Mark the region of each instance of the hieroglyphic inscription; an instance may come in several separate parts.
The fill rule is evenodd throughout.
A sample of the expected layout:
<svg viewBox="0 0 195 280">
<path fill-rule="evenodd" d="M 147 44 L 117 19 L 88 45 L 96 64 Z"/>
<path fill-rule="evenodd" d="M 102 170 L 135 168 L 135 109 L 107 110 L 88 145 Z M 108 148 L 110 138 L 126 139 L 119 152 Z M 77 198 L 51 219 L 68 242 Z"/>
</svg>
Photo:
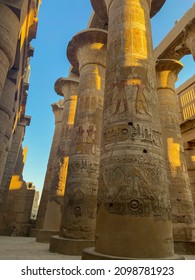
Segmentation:
<svg viewBox="0 0 195 280">
<path fill-rule="evenodd" d="M 115 142 L 122 141 L 131 140 L 132 142 L 137 141 L 145 142 L 153 144 L 157 146 L 161 146 L 162 141 L 161 140 L 161 134 L 160 132 L 148 127 L 146 125 L 138 123 L 132 123 L 130 124 L 131 125 L 127 124 L 114 125 L 108 128 L 104 131 L 104 140 L 105 144 L 109 144 Z"/>
<path fill-rule="evenodd" d="M 169 218 L 169 220 L 171 211 L 169 197 L 166 186 L 167 184 L 167 176 L 163 161 L 146 156 L 128 155 L 124 157 L 116 157 L 112 159 L 113 166 L 106 164 L 106 161 L 101 163 L 101 169 L 99 181 L 98 200 L 98 208 L 103 204 L 105 208 L 109 213 L 121 215 L 148 216 L 153 216 L 157 219 L 161 220 Z"/>
<path fill-rule="evenodd" d="M 74 174 L 77 172 L 87 172 L 89 174 L 94 173 L 92 174 L 97 174 L 98 176 L 99 170 L 99 163 L 96 163 L 84 160 L 78 161 L 80 160 L 75 160 L 74 162 L 70 162 L 69 167 L 69 174 L 75 175 Z"/>
</svg>

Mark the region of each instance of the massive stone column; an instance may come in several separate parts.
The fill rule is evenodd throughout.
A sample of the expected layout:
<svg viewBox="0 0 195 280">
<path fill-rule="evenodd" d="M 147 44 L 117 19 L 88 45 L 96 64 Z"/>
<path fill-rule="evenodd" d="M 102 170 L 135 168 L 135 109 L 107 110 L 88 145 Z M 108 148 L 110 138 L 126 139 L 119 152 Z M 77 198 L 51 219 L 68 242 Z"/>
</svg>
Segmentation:
<svg viewBox="0 0 195 280">
<path fill-rule="evenodd" d="M 1 96 L 3 88 L 9 68 L 13 65 L 15 56 L 17 42 L 18 38 L 19 26 L 19 21 L 17 17 L 13 11 L 1 2 L 0 3 L 0 96 Z"/>
<path fill-rule="evenodd" d="M 0 233 L 4 231 L 4 216 L 5 208 L 7 197 L 8 192 L 12 176 L 14 172 L 17 161 L 17 160 L 22 143 L 26 127 L 26 126 L 30 124 L 30 117 L 26 116 L 20 118 L 20 120 L 18 123 L 14 133 L 13 136 L 10 150 L 9 150 L 5 166 L 1 184 L 0 187 Z"/>
<path fill-rule="evenodd" d="M 92 4 L 96 12 L 101 16 L 101 9 L 106 5 L 109 20 L 108 31 L 107 61 L 103 118 L 102 141 L 100 163 L 98 206 L 96 229 L 96 247 L 85 249 L 83 253 L 83 259 L 95 259 L 172 258 L 174 254 L 172 235 L 172 224 L 170 220 L 170 204 L 168 190 L 167 177 L 161 133 L 159 112 L 158 107 L 152 42 L 150 22 L 150 14 L 153 15 L 157 4 L 159 9 L 164 1 L 126 0 L 92 0 Z"/>
<path fill-rule="evenodd" d="M 175 93 L 175 83 L 178 77 L 178 74 L 183 67 L 182 63 L 176 60 L 168 59 L 159 59 L 156 64 L 158 97 L 162 131 L 168 175 L 168 181 L 171 204 L 171 214 L 173 226 L 173 235 L 176 253 L 185 254 L 194 254 L 195 244 L 195 230 L 194 209 L 186 163 L 182 138 L 179 123 L 179 110 L 177 97 Z"/>
<path fill-rule="evenodd" d="M 54 165 L 57 150 L 59 139 L 62 121 L 63 109 L 63 100 L 61 100 L 57 103 L 53 103 L 51 106 L 55 117 L 55 128 L 51 147 L 50 152 L 45 178 L 39 207 L 36 224 L 36 229 L 42 229 L 43 227 L 44 222 L 45 218 L 45 214 L 47 206 L 51 184 L 52 176 Z"/>
<path fill-rule="evenodd" d="M 6 79 L 2 94 L 0 98 L 0 184 L 1 182 L 5 165 L 8 151 L 8 142 L 10 138 L 12 129 L 12 125 L 13 125 L 10 120 L 12 120 L 14 112 L 13 112 L 15 97 L 16 86 L 15 85 L 11 80 L 7 79 Z"/>
<path fill-rule="evenodd" d="M 75 69 L 79 68 L 80 76 L 78 94 L 78 102 L 72 139 L 70 153 L 68 173 L 63 209 L 60 237 L 51 237 L 50 250 L 53 252 L 75 255 L 80 255 L 84 247 L 94 245 L 97 191 L 98 187 L 99 163 L 102 117 L 103 96 L 104 92 L 105 64 L 107 32 L 100 29 L 90 29 L 79 33 L 69 42 L 67 52 L 68 58 Z"/>
<path fill-rule="evenodd" d="M 51 236 L 59 233 L 61 218 L 63 200 L 66 182 L 69 158 L 70 145 L 77 103 L 77 99 L 78 81 L 74 79 L 67 78 L 61 78 L 56 81 L 55 85 L 55 89 L 58 94 L 64 97 L 64 106 L 62 119 L 57 150 L 54 160 L 50 185 L 50 189 L 48 197 L 47 207 L 43 226 L 43 230 L 38 231 L 36 240 L 43 242 L 49 242 Z"/>
</svg>

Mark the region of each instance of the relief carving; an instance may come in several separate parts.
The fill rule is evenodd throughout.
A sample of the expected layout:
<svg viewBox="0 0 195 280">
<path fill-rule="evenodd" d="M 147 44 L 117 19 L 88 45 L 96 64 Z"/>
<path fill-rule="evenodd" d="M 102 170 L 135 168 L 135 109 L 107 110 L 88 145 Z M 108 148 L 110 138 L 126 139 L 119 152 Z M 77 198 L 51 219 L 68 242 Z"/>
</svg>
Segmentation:
<svg viewBox="0 0 195 280">
<path fill-rule="evenodd" d="M 116 158 L 112 163 L 116 166 L 106 168 L 106 163 L 103 163 L 101 167 L 101 174 L 99 179 L 98 202 L 98 210 L 101 205 L 104 205 L 105 209 L 110 213 L 120 215 L 147 216 L 153 216 L 157 219 L 161 220 L 169 218 L 169 220 L 171 211 L 169 197 L 166 188 L 167 179 L 166 175 L 166 171 L 159 160 L 154 160 L 148 157 L 136 156 L 133 155 L 129 157 L 133 164 L 123 163 L 124 159 L 121 159 L 120 165 L 116 165 L 114 161 L 120 161 Z"/>
<path fill-rule="evenodd" d="M 162 145 L 161 134 L 160 132 L 146 126 L 146 125 L 138 123 L 130 123 L 132 124 L 127 124 L 115 125 L 108 128 L 104 131 L 103 137 L 105 145 L 116 142 L 131 140 L 131 142 L 137 141 L 150 143 L 154 145 L 159 147 Z"/>
<path fill-rule="evenodd" d="M 96 144 L 96 132 L 97 134 L 96 126 L 92 124 L 90 124 L 86 129 L 81 126 L 79 126 L 77 131 L 76 132 L 76 140 L 74 149 L 74 153 L 79 154 L 86 154 L 93 155 L 97 153 L 98 149 L 97 145 Z"/>
</svg>

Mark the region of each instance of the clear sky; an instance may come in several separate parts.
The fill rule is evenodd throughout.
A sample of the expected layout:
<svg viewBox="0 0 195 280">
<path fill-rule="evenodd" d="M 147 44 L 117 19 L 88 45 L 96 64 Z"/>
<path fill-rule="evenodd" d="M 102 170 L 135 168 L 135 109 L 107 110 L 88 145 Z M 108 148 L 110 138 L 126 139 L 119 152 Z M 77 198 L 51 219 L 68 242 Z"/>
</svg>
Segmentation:
<svg viewBox="0 0 195 280">
<path fill-rule="evenodd" d="M 39 20 L 37 36 L 31 43 L 35 49 L 34 57 L 31 60 L 31 68 L 30 87 L 28 95 L 26 115 L 32 116 L 31 124 L 26 130 L 26 134 L 24 139 L 23 146 L 28 146 L 29 150 L 24 170 L 24 179 L 27 181 L 32 181 L 38 190 L 42 190 L 54 129 L 54 116 L 51 108 L 51 104 L 58 101 L 61 98 L 54 92 L 54 83 L 60 77 L 67 77 L 70 65 L 66 56 L 66 51 L 68 43 L 76 33 L 86 28 L 92 11 L 90 0 L 42 0 L 42 4 L 39 13 Z M 155 48 L 167 33 L 171 30 L 174 25 L 176 20 L 180 19 L 185 12 L 192 6 L 195 1 L 191 0 L 167 0 L 161 11 L 152 19 L 153 44 Z M 179 79 L 177 83 L 178 86 L 193 75 L 195 72 L 194 62 L 191 55 L 182 59 L 185 68 L 180 72 Z"/>
</svg>

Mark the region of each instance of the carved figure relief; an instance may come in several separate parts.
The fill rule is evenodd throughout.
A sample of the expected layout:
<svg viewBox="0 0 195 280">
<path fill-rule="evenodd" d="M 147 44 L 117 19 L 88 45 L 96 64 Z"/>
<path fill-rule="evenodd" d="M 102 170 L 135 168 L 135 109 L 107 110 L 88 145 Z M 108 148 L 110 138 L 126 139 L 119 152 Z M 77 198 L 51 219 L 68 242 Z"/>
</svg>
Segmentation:
<svg viewBox="0 0 195 280">
<path fill-rule="evenodd" d="M 95 154 L 95 146 L 94 142 L 95 138 L 95 131 L 96 133 L 95 127 L 94 125 L 90 125 L 89 128 L 88 130 L 87 128 L 87 133 L 86 144 L 87 144 L 86 146 L 87 150 L 91 152 L 91 154 Z"/>
<path fill-rule="evenodd" d="M 125 81 L 116 81 L 114 85 L 114 89 L 115 89 L 116 86 L 117 88 L 117 92 L 114 98 L 113 97 L 113 101 L 116 101 L 116 108 L 114 114 L 117 114 L 122 104 L 122 102 L 124 107 L 122 112 L 121 113 L 129 111 L 128 106 L 128 105 L 125 89 Z M 114 94 L 114 90 L 113 91 Z"/>
<path fill-rule="evenodd" d="M 136 106 L 136 113 L 145 114 L 150 115 L 151 117 L 151 113 L 149 111 L 149 107 L 147 102 L 146 95 L 148 95 L 149 92 L 146 86 L 142 84 L 138 85 L 137 84 L 138 91 L 137 89 Z"/>
<path fill-rule="evenodd" d="M 102 163 L 99 181 L 98 200 L 98 209 L 102 204 L 109 213 L 121 215 L 130 214 L 136 216 L 149 216 L 153 215 L 157 219 L 163 220 L 164 219 L 170 218 L 171 208 L 168 193 L 166 190 L 166 184 L 167 180 L 165 168 L 161 164 L 159 160 L 154 160 L 149 157 L 144 157 L 133 155 L 121 159 L 113 158 L 114 167 L 105 167 L 107 162 Z M 114 163 L 118 161 L 118 164 Z"/>
<path fill-rule="evenodd" d="M 76 133 L 77 133 L 75 147 L 74 152 L 77 154 L 95 154 L 96 152 L 96 142 L 95 144 L 96 136 L 96 126 L 92 124 L 91 124 L 86 128 L 82 127 L 84 126 L 79 126 L 79 127 Z"/>
</svg>

